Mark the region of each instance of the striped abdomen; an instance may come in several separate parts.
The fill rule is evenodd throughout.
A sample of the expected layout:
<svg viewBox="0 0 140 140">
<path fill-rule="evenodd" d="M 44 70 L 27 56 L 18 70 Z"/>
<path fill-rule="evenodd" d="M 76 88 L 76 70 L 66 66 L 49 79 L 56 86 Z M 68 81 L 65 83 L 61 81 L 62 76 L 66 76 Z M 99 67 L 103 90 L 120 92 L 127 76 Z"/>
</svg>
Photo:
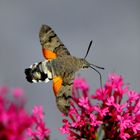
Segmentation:
<svg viewBox="0 0 140 140">
<path fill-rule="evenodd" d="M 43 61 L 43 62 L 36 63 L 30 66 L 30 68 L 25 69 L 26 78 L 28 82 L 32 83 L 43 82 L 49 82 L 47 81 L 52 80 L 52 75 L 50 71 L 50 68 L 47 67 L 47 63 L 49 63 L 47 61 Z"/>
</svg>

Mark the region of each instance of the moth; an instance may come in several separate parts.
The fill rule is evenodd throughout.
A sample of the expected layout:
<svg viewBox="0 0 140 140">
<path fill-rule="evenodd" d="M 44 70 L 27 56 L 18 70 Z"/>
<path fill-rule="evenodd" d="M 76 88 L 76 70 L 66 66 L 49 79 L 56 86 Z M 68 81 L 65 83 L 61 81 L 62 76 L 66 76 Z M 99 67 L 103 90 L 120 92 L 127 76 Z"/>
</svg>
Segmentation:
<svg viewBox="0 0 140 140">
<path fill-rule="evenodd" d="M 64 45 L 56 34 L 52 29 L 52 28 L 47 25 L 42 25 L 42 26 L 39 33 L 40 42 L 42 47 L 42 52 L 45 59 L 45 60 L 38 63 L 35 63 L 25 70 L 26 78 L 28 82 L 32 83 L 43 82 L 47 82 L 51 80 L 52 80 L 53 84 L 53 89 L 56 99 L 56 103 L 59 110 L 66 115 L 67 115 L 70 107 L 70 100 L 72 97 L 72 88 L 73 82 L 75 75 L 75 73 L 81 69 L 89 68 L 90 67 L 100 74 L 100 79 L 101 81 L 101 76 L 100 72 L 96 69 L 94 67 L 100 68 L 101 69 L 105 69 L 103 68 L 90 63 L 85 59 L 88 54 L 92 41 L 90 43 L 85 57 L 83 58 L 78 58 L 74 56 L 72 56 L 68 50 Z"/>
</svg>

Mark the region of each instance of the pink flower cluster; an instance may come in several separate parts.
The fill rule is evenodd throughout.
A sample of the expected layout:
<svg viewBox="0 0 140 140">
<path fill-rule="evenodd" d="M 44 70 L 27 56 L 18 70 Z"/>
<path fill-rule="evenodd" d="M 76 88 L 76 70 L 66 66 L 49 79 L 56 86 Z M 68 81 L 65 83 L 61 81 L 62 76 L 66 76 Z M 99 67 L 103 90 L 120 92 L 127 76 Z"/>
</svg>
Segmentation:
<svg viewBox="0 0 140 140">
<path fill-rule="evenodd" d="M 123 79 L 122 77 L 113 73 L 114 74 L 110 74 L 108 79 L 103 88 L 101 88 L 97 89 L 95 93 L 90 97 L 89 94 L 89 87 L 85 81 L 84 79 L 79 78 L 74 81 L 73 94 L 73 98 L 71 102 L 71 108 L 69 112 L 68 117 L 63 119 L 63 125 L 60 129 L 63 134 L 68 134 L 68 140 L 82 140 L 82 138 L 88 139 L 89 140 L 98 139 L 99 137 L 103 139 L 108 139 L 125 140 L 132 139 L 139 140 L 140 138 L 140 94 L 134 91 L 130 90 L 129 91 L 128 85 L 124 84 Z"/>
<path fill-rule="evenodd" d="M 0 140 L 26 140 L 26 136 L 25 132 L 28 127 L 31 126 L 32 122 L 32 120 L 30 116 L 27 112 L 24 107 L 25 99 L 24 100 L 22 96 L 23 92 L 22 89 L 18 88 L 10 89 L 8 87 L 4 86 L 2 87 L 0 87 Z M 13 94 L 10 94 L 11 93 Z"/>
<path fill-rule="evenodd" d="M 33 140 L 49 140 L 50 129 L 49 129 L 45 126 L 45 122 L 43 121 L 44 117 L 43 107 L 41 106 L 34 106 L 32 113 L 33 112 L 32 118 L 33 122 L 33 123 L 32 127 L 28 128 L 28 134 L 32 139 Z"/>
<path fill-rule="evenodd" d="M 25 97 L 23 97 L 23 90 L 20 88 L 15 88 L 11 89 L 5 86 L 1 87 L 0 88 L 0 140 L 26 140 L 29 138 L 31 138 L 33 140 L 49 140 L 49 135 L 50 131 L 49 129 L 45 127 L 45 123 L 43 120 L 44 116 L 43 109 L 41 106 L 34 106 L 33 113 L 32 115 L 29 114 L 24 107 L 26 102 L 25 101 Z"/>
<path fill-rule="evenodd" d="M 68 116 L 69 117 L 63 116 L 63 125 L 60 129 L 63 134 L 68 134 L 68 140 L 80 140 L 85 139 L 90 140 L 97 139 L 106 139 L 113 140 L 111 139 L 122 140 L 140 140 L 140 94 L 134 91 L 129 89 L 128 85 L 124 84 L 122 76 L 117 75 L 113 73 L 109 75 L 109 77 L 103 88 L 97 89 L 95 93 L 91 97 L 89 94 L 89 87 L 85 80 L 81 78 L 75 79 L 73 89 L 73 96 L 71 102 L 71 107 Z M 25 108 L 25 99 L 23 96 L 23 90 L 19 88 L 15 88 L 11 89 L 5 86 L 0 88 L 0 140 L 27 140 L 29 137 L 33 140 L 49 140 L 50 129 L 47 128 L 44 121 L 44 112 L 42 106 L 34 106 L 32 115 L 28 114 Z M 26 135 L 28 131 L 28 136 Z"/>
</svg>

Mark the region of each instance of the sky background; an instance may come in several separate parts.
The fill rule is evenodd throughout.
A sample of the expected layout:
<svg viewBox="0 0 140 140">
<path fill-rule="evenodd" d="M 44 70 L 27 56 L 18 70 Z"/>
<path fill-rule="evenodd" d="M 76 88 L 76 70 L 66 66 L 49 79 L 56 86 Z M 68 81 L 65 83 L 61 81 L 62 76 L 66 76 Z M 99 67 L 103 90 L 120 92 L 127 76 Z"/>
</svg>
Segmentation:
<svg viewBox="0 0 140 140">
<path fill-rule="evenodd" d="M 62 119 L 61 114 L 57 109 L 55 103 L 55 98 L 52 89 L 52 82 L 47 83 L 31 84 L 25 80 L 24 69 L 36 62 L 44 60 L 41 49 L 38 36 L 39 31 L 42 24 L 49 24 L 55 31 L 65 45 L 74 56 L 80 57 L 84 57 L 90 40 L 95 41 L 89 53 L 87 60 L 92 63 L 105 67 L 105 71 L 101 71 L 103 80 L 105 82 L 109 73 L 111 72 L 115 72 L 124 76 L 126 82 L 131 84 L 130 88 L 140 92 L 140 0 L 68 0 L 4 0 L 0 0 L 0 84 L 3 85 L 5 84 L 11 87 L 20 87 L 24 88 L 28 101 L 28 105 L 29 111 L 35 105 L 43 105 L 45 110 L 47 126 L 52 130 L 51 139 L 56 140 L 61 140 L 66 138 L 59 133 L 58 128 L 61 127 L 61 121 Z M 99 77 L 97 73 L 90 69 L 76 73 L 85 78 L 91 87 L 90 93 L 94 93 L 95 89 L 99 87 Z"/>
</svg>

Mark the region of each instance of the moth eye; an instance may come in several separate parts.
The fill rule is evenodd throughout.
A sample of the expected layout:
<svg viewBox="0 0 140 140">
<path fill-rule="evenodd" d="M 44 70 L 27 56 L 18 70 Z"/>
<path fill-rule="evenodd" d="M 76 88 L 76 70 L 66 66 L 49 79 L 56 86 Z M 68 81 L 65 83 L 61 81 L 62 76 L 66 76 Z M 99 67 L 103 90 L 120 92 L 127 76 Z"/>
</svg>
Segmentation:
<svg viewBox="0 0 140 140">
<path fill-rule="evenodd" d="M 84 65 L 83 68 L 88 68 L 88 66 Z"/>
</svg>

